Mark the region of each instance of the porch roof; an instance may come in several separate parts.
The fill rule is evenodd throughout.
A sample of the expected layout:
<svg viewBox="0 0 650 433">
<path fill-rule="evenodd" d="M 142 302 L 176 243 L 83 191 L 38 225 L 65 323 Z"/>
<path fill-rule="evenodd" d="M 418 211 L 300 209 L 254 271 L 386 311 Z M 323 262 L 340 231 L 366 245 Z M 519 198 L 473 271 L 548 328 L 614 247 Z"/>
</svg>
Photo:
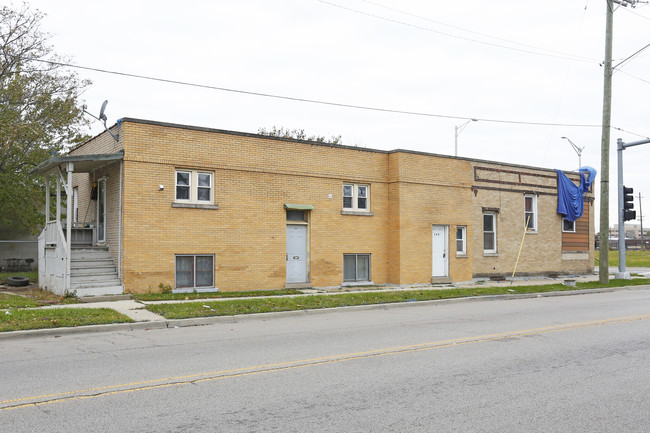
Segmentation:
<svg viewBox="0 0 650 433">
<path fill-rule="evenodd" d="M 74 172 L 88 172 L 124 158 L 124 152 L 119 152 L 117 153 L 98 154 L 86 155 L 72 155 L 54 156 L 43 162 L 29 172 L 32 174 L 46 175 L 52 172 L 59 166 L 65 165 L 69 162 L 74 163 Z"/>
</svg>

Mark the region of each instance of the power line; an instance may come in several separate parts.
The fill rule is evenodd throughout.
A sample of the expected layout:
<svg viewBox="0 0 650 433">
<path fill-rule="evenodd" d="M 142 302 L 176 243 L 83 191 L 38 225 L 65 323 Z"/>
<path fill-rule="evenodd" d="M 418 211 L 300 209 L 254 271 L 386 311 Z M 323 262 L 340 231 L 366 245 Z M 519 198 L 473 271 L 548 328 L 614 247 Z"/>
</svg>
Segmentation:
<svg viewBox="0 0 650 433">
<path fill-rule="evenodd" d="M 612 126 L 611 127 L 611 128 L 619 131 L 627 133 L 633 135 L 638 136 L 636 137 L 646 138 L 650 139 L 647 135 L 644 135 L 632 132 L 618 127 Z"/>
<path fill-rule="evenodd" d="M 647 48 L 650 47 L 650 44 L 647 44 L 647 45 L 643 47 L 617 64 L 611 69 L 615 70 L 622 66 L 640 53 Z"/>
<path fill-rule="evenodd" d="M 625 71 L 621 70 L 617 70 L 617 72 L 619 72 L 628 76 L 644 82 L 650 84 L 650 81 L 647 80 L 636 76 L 629 73 Z"/>
<path fill-rule="evenodd" d="M 472 34 L 489 38 L 542 51 L 545 51 L 561 55 L 561 58 L 565 58 L 569 55 L 571 59 L 581 58 L 585 61 L 595 62 L 597 59 L 579 56 L 558 51 L 539 47 L 508 39 L 495 36 L 488 34 L 466 29 L 462 27 L 446 23 L 398 9 L 380 4 L 369 0 L 360 0 L 366 3 L 395 12 L 426 21 Z M 323 3 L 335 6 L 339 6 L 328 2 L 319 0 Z M 360 10 L 356 12 L 363 13 Z M 482 43 L 479 40 L 475 42 Z M 503 47 L 508 49 L 511 47 Z"/>
<path fill-rule="evenodd" d="M 589 63 L 599 62 L 599 60 L 585 57 L 579 57 L 568 54 L 554 54 L 537 52 L 515 47 L 489 42 L 483 41 L 436 30 L 426 27 L 420 26 L 389 18 L 384 17 L 355 9 L 344 6 L 324 0 L 318 0 L 319 2 L 351 12 L 389 22 L 433 33 L 466 41 L 499 48 L 507 49 L 528 54 L 558 58 Z M 551 50 L 540 48 L 535 49 L 558 53 Z"/>
<path fill-rule="evenodd" d="M 23 59 L 25 60 L 36 61 L 54 65 L 127 77 L 159 82 L 227 92 L 270 98 L 323 105 L 388 113 L 428 117 L 464 120 L 475 119 L 483 122 L 539 126 L 583 127 L 588 128 L 602 127 L 600 124 L 588 124 L 566 123 L 521 121 L 489 118 L 482 118 L 474 116 L 463 116 L 421 112 L 374 107 L 295 97 L 243 90 L 189 82 L 142 75 L 104 69 L 42 59 Z"/>
</svg>

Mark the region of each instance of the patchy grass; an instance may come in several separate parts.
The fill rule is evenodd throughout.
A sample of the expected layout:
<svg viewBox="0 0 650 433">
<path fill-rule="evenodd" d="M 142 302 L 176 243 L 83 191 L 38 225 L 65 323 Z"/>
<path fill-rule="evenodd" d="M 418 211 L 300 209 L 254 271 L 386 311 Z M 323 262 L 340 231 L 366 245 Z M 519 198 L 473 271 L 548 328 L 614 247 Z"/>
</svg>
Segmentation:
<svg viewBox="0 0 650 433">
<path fill-rule="evenodd" d="M 134 299 L 142 301 L 180 300 L 229 298 L 240 298 L 262 296 L 271 296 L 294 295 L 302 294 L 302 292 L 298 290 L 292 290 L 286 289 L 284 290 L 262 290 L 250 291 L 228 292 L 212 292 L 190 293 L 158 293 L 136 294 L 132 295 Z"/>
<path fill-rule="evenodd" d="M 38 303 L 31 299 L 22 296 L 14 295 L 10 294 L 0 293 L 0 309 L 19 308 L 32 308 L 40 306 Z"/>
<path fill-rule="evenodd" d="M 133 320 L 111 309 L 71 308 L 63 309 L 12 309 L 4 311 L 0 311 L 0 332 L 65 327 L 73 327 L 102 324 L 121 323 L 132 323 Z"/>
<path fill-rule="evenodd" d="M 631 285 L 650 284 L 650 279 L 637 279 L 635 280 L 612 280 L 609 285 L 604 286 L 596 282 L 578 283 L 576 287 L 568 287 L 561 284 L 554 284 L 538 286 L 504 286 L 459 289 L 390 291 L 333 294 L 327 295 L 313 295 L 279 298 L 253 299 L 244 299 L 217 301 L 149 305 L 147 309 L 168 319 L 175 319 L 216 316 L 222 316 L 257 313 L 329 308 L 362 305 L 420 301 L 492 295 L 536 293 L 585 289 L 603 287 L 617 287 Z"/>
<path fill-rule="evenodd" d="M 650 267 L 650 251 L 634 250 L 626 250 L 626 267 Z M 619 261 L 618 250 L 610 250 L 608 256 L 608 261 L 609 266 L 619 266 Z M 595 255 L 595 266 L 598 267 L 599 261 L 599 252 L 600 251 L 596 250 Z"/>
</svg>

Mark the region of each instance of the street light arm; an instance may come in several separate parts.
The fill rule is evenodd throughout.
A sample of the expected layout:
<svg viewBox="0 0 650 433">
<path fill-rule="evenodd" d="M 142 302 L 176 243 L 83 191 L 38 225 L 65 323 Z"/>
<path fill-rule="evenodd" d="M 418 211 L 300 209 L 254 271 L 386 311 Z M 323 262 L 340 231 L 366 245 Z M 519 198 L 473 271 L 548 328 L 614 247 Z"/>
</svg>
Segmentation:
<svg viewBox="0 0 650 433">
<path fill-rule="evenodd" d="M 562 139 L 566 139 L 570 144 L 573 148 L 576 153 L 580 156 L 585 147 L 580 148 L 579 146 L 578 146 L 567 137 L 561 137 Z"/>
<path fill-rule="evenodd" d="M 458 157 L 458 151 L 457 153 L 458 147 L 458 137 L 460 133 L 469 123 L 474 122 L 479 120 L 473 118 L 468 120 L 462 124 L 458 126 L 455 126 L 455 151 L 454 155 Z"/>
<path fill-rule="evenodd" d="M 458 136 L 466 126 L 470 123 L 474 121 L 477 121 L 477 119 L 470 119 L 468 120 L 462 124 L 456 127 L 456 136 Z"/>
</svg>

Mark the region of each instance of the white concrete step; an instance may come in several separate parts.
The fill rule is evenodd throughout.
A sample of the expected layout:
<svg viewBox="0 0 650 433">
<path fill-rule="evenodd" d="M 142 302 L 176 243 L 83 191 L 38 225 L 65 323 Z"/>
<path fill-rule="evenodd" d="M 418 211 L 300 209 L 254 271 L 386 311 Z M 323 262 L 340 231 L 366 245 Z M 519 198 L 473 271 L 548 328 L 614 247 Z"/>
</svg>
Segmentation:
<svg viewBox="0 0 650 433">
<path fill-rule="evenodd" d="M 119 279 L 108 279 L 101 281 L 89 281 L 75 282 L 71 281 L 71 290 L 75 290 L 84 288 L 101 287 L 109 287 L 114 286 L 121 285 Z"/>
<path fill-rule="evenodd" d="M 123 288 L 112 257 L 107 247 L 82 247 L 72 249 L 70 268 L 71 273 L 70 278 L 70 289 L 75 292 L 78 297 L 123 294 Z"/>
<path fill-rule="evenodd" d="M 72 261 L 87 260 L 100 260 L 102 259 L 107 260 L 112 260 L 111 254 L 106 250 L 92 250 L 82 249 L 84 250 L 72 249 L 71 259 Z"/>
<path fill-rule="evenodd" d="M 107 266 L 88 266 L 80 267 L 76 268 L 71 266 L 70 269 L 70 274 L 78 276 L 81 275 L 88 275 L 101 274 L 112 273 L 116 274 L 117 272 L 114 265 L 109 265 Z"/>
<path fill-rule="evenodd" d="M 97 296 L 110 295 L 116 295 L 123 294 L 123 285 L 113 285 L 111 286 L 98 286 L 71 288 L 75 293 L 77 297 Z"/>
<path fill-rule="evenodd" d="M 74 282 L 91 281 L 100 281 L 104 280 L 108 278 L 110 279 L 117 278 L 117 272 L 115 272 L 115 269 L 108 269 L 94 272 L 89 274 L 87 273 L 77 273 L 71 272 L 70 277 L 70 281 Z"/>
</svg>

